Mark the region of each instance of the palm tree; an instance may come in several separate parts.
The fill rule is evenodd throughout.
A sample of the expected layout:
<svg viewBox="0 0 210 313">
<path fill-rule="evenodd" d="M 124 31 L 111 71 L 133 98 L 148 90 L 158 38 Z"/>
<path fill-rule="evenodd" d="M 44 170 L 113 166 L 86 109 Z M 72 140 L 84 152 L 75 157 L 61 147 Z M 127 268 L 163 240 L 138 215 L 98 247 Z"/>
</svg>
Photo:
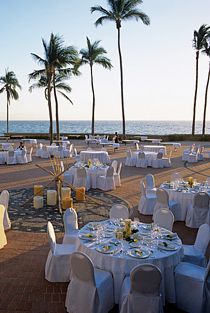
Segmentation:
<svg viewBox="0 0 210 313">
<path fill-rule="evenodd" d="M 5 71 L 5 76 L 0 77 L 0 83 L 4 85 L 3 86 L 0 90 L 0 93 L 6 92 L 7 102 L 7 134 L 9 131 L 9 107 L 11 100 L 12 99 L 17 100 L 19 99 L 19 95 L 16 89 L 18 88 L 21 89 L 21 87 L 15 74 L 13 71 L 9 71 L 7 68 Z"/>
<path fill-rule="evenodd" d="M 91 7 L 91 13 L 98 12 L 103 15 L 97 19 L 95 23 L 96 26 L 101 25 L 106 21 L 114 21 L 117 29 L 118 37 L 118 48 L 120 67 L 121 92 L 122 119 L 123 127 L 123 134 L 125 137 L 125 119 L 124 100 L 123 77 L 123 67 L 120 37 L 121 22 L 132 19 L 136 19 L 136 21 L 140 20 L 146 25 L 150 25 L 150 20 L 148 16 L 140 10 L 139 10 L 137 6 L 142 3 L 142 0 L 107 0 L 108 8 L 107 10 L 101 6 L 95 6 Z"/>
<path fill-rule="evenodd" d="M 42 76 L 46 76 L 47 82 L 47 98 L 49 110 L 50 120 L 50 127 L 49 131 L 50 135 L 50 143 L 53 139 L 53 121 L 52 116 L 51 93 L 52 89 L 51 84 L 53 85 L 54 95 L 56 98 L 55 83 L 55 79 L 56 71 L 67 75 L 73 74 L 77 74 L 74 68 L 75 64 L 78 60 L 78 53 L 76 49 L 72 46 L 63 46 L 63 39 L 58 35 L 54 35 L 52 32 L 49 43 L 44 40 L 42 40 L 43 45 L 44 49 L 44 58 L 42 58 L 36 54 L 32 53 L 33 58 L 44 68 L 40 70 L 35 70 L 33 73 L 29 74 L 29 80 L 34 79 L 38 79 Z M 60 135 L 59 134 L 59 122 L 58 105 L 58 101 L 56 101 L 56 127 L 57 139 L 59 140 Z M 66 67 L 73 64 L 73 68 L 68 68 Z"/>
<path fill-rule="evenodd" d="M 210 60 L 209 63 L 209 67 L 208 71 L 206 87 L 205 92 L 205 100 L 204 104 L 203 121 L 202 134 L 204 137 L 205 133 L 206 119 L 207 102 L 208 98 L 208 92 L 210 77 Z M 204 49 L 203 51 L 210 59 L 210 43 L 207 39 L 204 45 Z"/>
<path fill-rule="evenodd" d="M 196 109 L 197 98 L 198 82 L 199 63 L 199 54 L 201 50 L 202 50 L 204 46 L 205 40 L 209 32 L 210 28 L 210 27 L 207 27 L 207 25 L 203 24 L 199 29 L 197 32 L 195 29 L 193 37 L 193 47 L 195 48 L 196 52 L 196 72 L 195 87 L 194 100 L 193 111 L 192 130 L 192 135 L 196 134 L 195 133 L 195 127 Z"/>
<path fill-rule="evenodd" d="M 82 58 L 80 62 L 80 65 L 87 64 L 89 64 L 90 68 L 91 81 L 92 97 L 92 124 L 91 131 L 92 135 L 94 135 L 94 131 L 95 113 L 95 93 L 94 89 L 93 70 L 93 65 L 96 64 L 101 65 L 105 68 L 107 69 L 111 69 L 112 65 L 110 59 L 109 59 L 103 55 L 107 53 L 104 48 L 99 46 L 100 41 L 96 41 L 92 43 L 90 41 L 88 37 L 87 38 L 87 48 L 85 49 L 81 49 L 80 52 L 81 56 L 82 54 Z"/>
</svg>

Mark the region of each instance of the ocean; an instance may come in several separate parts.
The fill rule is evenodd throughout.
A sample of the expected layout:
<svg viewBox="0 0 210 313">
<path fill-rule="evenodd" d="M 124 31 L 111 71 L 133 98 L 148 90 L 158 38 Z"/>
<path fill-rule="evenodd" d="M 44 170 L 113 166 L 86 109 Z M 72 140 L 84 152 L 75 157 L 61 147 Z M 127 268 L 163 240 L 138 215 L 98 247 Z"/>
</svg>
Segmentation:
<svg viewBox="0 0 210 313">
<path fill-rule="evenodd" d="M 181 134 L 191 134 L 191 121 L 133 121 L 126 121 L 126 134 L 156 135 Z M 9 132 L 20 133 L 48 133 L 49 127 L 49 121 L 31 121 L 9 121 Z M 87 134 L 91 132 L 91 121 L 85 120 L 74 120 L 70 121 L 60 121 L 60 133 L 78 134 L 83 133 L 87 133 Z M 117 131 L 119 134 L 122 133 L 122 122 L 118 120 L 116 121 L 100 121 L 96 120 L 95 123 L 95 133 L 113 133 Z M 197 120 L 196 125 L 196 134 L 202 134 L 202 122 Z M 6 121 L 0 121 L 0 135 L 6 132 Z M 210 134 L 210 120 L 206 124 L 206 134 Z M 55 121 L 53 127 L 55 133 Z"/>
</svg>

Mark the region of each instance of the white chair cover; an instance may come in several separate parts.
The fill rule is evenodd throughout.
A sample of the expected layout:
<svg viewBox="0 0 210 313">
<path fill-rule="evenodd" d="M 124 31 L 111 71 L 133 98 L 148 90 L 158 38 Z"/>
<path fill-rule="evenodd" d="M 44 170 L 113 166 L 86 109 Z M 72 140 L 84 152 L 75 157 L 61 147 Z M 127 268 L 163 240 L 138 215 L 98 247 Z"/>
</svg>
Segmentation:
<svg viewBox="0 0 210 313">
<path fill-rule="evenodd" d="M 155 186 L 155 182 L 154 175 L 150 174 L 148 174 L 145 176 L 146 184 L 146 194 L 151 194 L 155 195 L 156 198 L 156 190 L 157 190 Z"/>
<path fill-rule="evenodd" d="M 78 219 L 76 211 L 72 208 L 67 208 L 63 216 L 64 226 L 65 232 L 63 240 L 63 244 L 70 243 L 72 243 L 77 244 L 78 237 L 77 239 L 78 233 Z"/>
<path fill-rule="evenodd" d="M 169 208 L 172 212 L 174 216 L 175 220 L 180 220 L 181 212 L 181 208 L 179 204 L 174 200 L 170 200 L 169 202 L 169 196 L 166 190 L 162 189 L 163 188 L 158 188 L 156 192 L 157 200 L 154 209 L 153 218 L 154 220 L 154 215 L 156 211 L 162 208 Z"/>
<path fill-rule="evenodd" d="M 0 195 L 0 205 L 3 205 L 5 208 L 4 218 L 3 221 L 4 229 L 6 230 L 11 228 L 11 222 L 9 218 L 8 212 L 9 198 L 9 192 L 7 190 L 3 190 Z"/>
<path fill-rule="evenodd" d="M 207 267 L 206 273 L 204 281 L 203 294 L 203 299 L 202 308 L 201 312 L 204 313 L 209 313 L 210 309 L 210 262 L 209 260 Z"/>
<path fill-rule="evenodd" d="M 172 212 L 167 208 L 162 208 L 164 209 L 160 209 L 155 212 L 153 217 L 154 219 L 154 223 L 161 227 L 166 228 L 168 230 L 172 231 L 174 220 L 174 216 Z"/>
<path fill-rule="evenodd" d="M 145 186 L 143 181 L 140 182 L 140 187 L 141 195 L 138 206 L 138 209 L 141 214 L 148 215 L 152 215 L 154 210 L 154 207 L 156 203 L 156 194 L 154 193 L 146 193 L 146 191 Z"/>
<path fill-rule="evenodd" d="M 183 245 L 184 251 L 184 257 L 183 261 L 201 266 L 206 266 L 206 260 L 205 255 L 210 239 L 210 227 L 208 224 L 204 224 L 199 227 L 199 228 L 194 245 Z"/>
<path fill-rule="evenodd" d="M 16 164 L 16 157 L 14 151 L 15 150 L 9 150 L 7 153 L 6 163 L 9 165 Z"/>
<path fill-rule="evenodd" d="M 120 177 L 122 166 L 122 162 L 120 162 L 119 166 L 117 171 L 115 172 L 114 172 L 113 176 L 114 174 L 114 179 L 115 185 L 116 187 L 120 187 L 121 185 L 121 177 Z"/>
<path fill-rule="evenodd" d="M 40 154 L 41 158 L 47 158 L 45 159 L 50 158 L 50 156 L 49 151 L 48 151 L 46 146 L 44 145 L 43 144 Z"/>
<path fill-rule="evenodd" d="M 97 188 L 106 191 L 115 189 L 114 175 L 113 174 L 114 170 L 112 166 L 109 166 L 106 173 L 106 176 L 98 176 L 97 179 Z"/>
<path fill-rule="evenodd" d="M 70 280 L 70 263 L 71 255 L 76 249 L 75 245 L 71 244 L 57 244 L 54 230 L 53 225 L 49 221 L 47 225 L 47 230 L 49 241 L 50 249 L 45 266 L 45 279 L 51 282 L 66 282 Z"/>
<path fill-rule="evenodd" d="M 118 172 L 117 171 L 118 161 L 117 160 L 113 160 L 111 164 L 111 165 L 114 169 L 114 174 Z"/>
<path fill-rule="evenodd" d="M 36 155 L 37 157 L 41 157 L 43 144 L 42 143 L 38 143 L 40 144 L 36 145 Z"/>
<path fill-rule="evenodd" d="M 149 264 L 142 264 L 137 266 L 131 271 L 130 276 L 125 278 L 122 286 L 120 300 L 120 313 L 137 313 L 141 312 L 148 313 L 162 313 L 163 311 L 162 303 L 160 293 L 160 286 L 162 278 L 161 272 L 155 265 Z"/>
<path fill-rule="evenodd" d="M 157 157 L 156 159 L 152 159 L 152 167 L 155 168 L 163 168 L 163 162 L 162 157 L 163 159 L 163 154 L 162 152 L 158 152 Z"/>
<path fill-rule="evenodd" d="M 136 167 L 146 168 L 148 165 L 148 163 L 144 152 L 139 152 L 138 155 L 136 162 Z"/>
<path fill-rule="evenodd" d="M 163 166 L 164 168 L 168 168 L 171 167 L 171 161 L 172 151 L 170 151 L 169 157 L 163 157 L 162 160 Z"/>
<path fill-rule="evenodd" d="M 71 278 L 67 291 L 65 305 L 67 309 L 67 312 L 80 313 L 108 313 L 112 308 L 114 304 L 113 289 L 113 282 L 111 274 L 102 270 L 94 269 L 92 262 L 89 257 L 82 253 L 77 252 L 72 255 L 71 264 L 72 273 Z"/>
<path fill-rule="evenodd" d="M 120 218 L 125 219 L 129 218 L 129 209 L 124 205 L 118 204 L 114 204 L 111 208 L 109 214 L 110 219 L 116 218 Z"/>
<path fill-rule="evenodd" d="M 27 157 L 27 162 L 32 162 L 32 158 L 33 148 L 33 147 L 30 148 L 30 152 L 28 154 L 27 152 L 26 159 Z"/>
<path fill-rule="evenodd" d="M 131 149 L 129 149 L 126 153 L 125 167 L 126 166 L 136 166 L 136 157 L 132 155 Z"/>
<path fill-rule="evenodd" d="M 176 300 L 176 306 L 180 309 L 187 312 L 194 313 L 201 313 L 205 312 L 205 311 L 201 311 L 202 303 L 203 299 L 203 295 L 205 280 L 209 276 L 210 264 L 210 260 L 207 268 L 201 267 L 191 263 L 182 262 L 176 266 L 175 271 L 175 278 Z M 209 304 L 209 299 L 204 298 L 204 302 L 208 302 Z M 206 308 L 206 313 L 209 312 L 209 308 Z M 208 290 L 206 294 L 208 297 Z M 205 296 L 205 291 L 204 294 Z"/>
<path fill-rule="evenodd" d="M 198 228 L 203 224 L 207 222 L 208 223 L 210 222 L 208 221 L 209 215 L 209 205 L 210 199 L 207 193 L 203 192 L 199 192 L 195 194 L 193 202 L 193 205 L 188 209 L 186 219 L 186 226 L 193 228 Z"/>
<path fill-rule="evenodd" d="M 2 249 L 7 243 L 7 239 L 6 237 L 3 223 L 5 211 L 5 207 L 2 205 L 0 205 L 0 249 Z"/>
<path fill-rule="evenodd" d="M 16 155 L 16 159 L 18 164 L 26 164 L 27 162 L 27 158 L 26 154 L 27 154 L 26 150 L 22 149 L 24 150 L 19 151 L 21 152 Z"/>
<path fill-rule="evenodd" d="M 82 168 L 77 168 L 76 171 L 74 178 L 73 185 L 75 187 L 85 187 L 87 191 L 88 189 L 89 191 L 90 185 L 90 180 L 88 176 L 84 167 L 80 167 Z"/>
</svg>

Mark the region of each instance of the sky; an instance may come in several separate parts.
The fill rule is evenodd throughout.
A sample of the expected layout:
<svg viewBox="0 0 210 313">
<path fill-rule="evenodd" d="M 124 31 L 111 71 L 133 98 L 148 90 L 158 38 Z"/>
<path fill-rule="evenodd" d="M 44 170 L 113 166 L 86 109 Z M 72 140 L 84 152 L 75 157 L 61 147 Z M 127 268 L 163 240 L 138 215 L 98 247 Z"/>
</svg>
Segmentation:
<svg viewBox="0 0 210 313">
<path fill-rule="evenodd" d="M 203 24 L 210 24 L 210 0 L 144 0 L 139 8 L 150 17 L 151 23 L 148 27 L 140 21 L 131 20 L 122 23 L 121 38 L 124 72 L 125 113 L 127 120 L 191 120 L 193 104 L 195 77 L 195 51 L 192 47 L 193 32 Z M 94 23 L 99 16 L 96 12 L 91 15 L 90 10 L 91 6 L 100 5 L 107 7 L 107 0 L 0 0 L 1 39 L 0 44 L 0 76 L 4 75 L 5 68 L 14 71 L 22 87 L 19 101 L 12 101 L 10 108 L 10 120 L 48 120 L 48 108 L 42 91 L 38 89 L 29 94 L 28 74 L 34 70 L 40 68 L 31 57 L 30 52 L 43 56 L 42 38 L 48 40 L 51 33 L 62 35 L 66 45 L 73 45 L 79 50 L 86 47 L 86 35 L 92 41 L 101 40 L 100 45 L 105 48 L 113 66 L 111 71 L 99 66 L 94 66 L 94 76 L 96 99 L 96 120 L 121 120 L 120 77 L 117 44 L 117 32 L 114 22 L 106 22 L 101 26 L 95 27 Z M 81 76 L 69 79 L 72 90 L 70 97 L 74 104 L 73 106 L 64 99 L 59 98 L 60 120 L 91 120 L 92 98 L 90 83 L 90 71 L 88 65 L 84 65 L 81 69 Z M 197 105 L 196 120 L 202 120 L 205 88 L 209 64 L 209 60 L 204 54 L 200 58 L 198 100 Z M 6 95 L 0 94 L 0 120 L 6 119 Z M 210 113 L 210 103 L 207 112 L 207 120 Z"/>
</svg>

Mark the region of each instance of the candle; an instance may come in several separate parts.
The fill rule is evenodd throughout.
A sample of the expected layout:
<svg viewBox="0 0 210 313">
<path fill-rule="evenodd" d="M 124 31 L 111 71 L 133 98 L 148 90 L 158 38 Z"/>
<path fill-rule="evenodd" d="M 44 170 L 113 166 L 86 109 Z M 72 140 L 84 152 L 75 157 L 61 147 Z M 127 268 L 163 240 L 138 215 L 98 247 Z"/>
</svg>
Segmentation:
<svg viewBox="0 0 210 313">
<path fill-rule="evenodd" d="M 34 185 L 34 196 L 43 196 L 44 190 L 44 189 L 43 185 Z"/>
<path fill-rule="evenodd" d="M 38 209 L 43 207 L 43 196 L 34 196 L 33 200 L 33 204 L 35 209 Z"/>
<path fill-rule="evenodd" d="M 47 205 L 53 206 L 57 204 L 57 194 L 56 190 L 47 190 Z"/>
<path fill-rule="evenodd" d="M 85 201 L 85 187 L 80 187 L 76 188 L 76 200 L 79 201 Z"/>
<path fill-rule="evenodd" d="M 61 190 L 61 196 L 62 200 L 66 198 L 71 198 L 71 188 L 69 187 L 62 187 Z"/>
<path fill-rule="evenodd" d="M 69 198 L 64 198 L 62 201 L 62 207 L 64 210 L 68 208 L 73 208 L 73 199 L 68 197 Z"/>
</svg>

